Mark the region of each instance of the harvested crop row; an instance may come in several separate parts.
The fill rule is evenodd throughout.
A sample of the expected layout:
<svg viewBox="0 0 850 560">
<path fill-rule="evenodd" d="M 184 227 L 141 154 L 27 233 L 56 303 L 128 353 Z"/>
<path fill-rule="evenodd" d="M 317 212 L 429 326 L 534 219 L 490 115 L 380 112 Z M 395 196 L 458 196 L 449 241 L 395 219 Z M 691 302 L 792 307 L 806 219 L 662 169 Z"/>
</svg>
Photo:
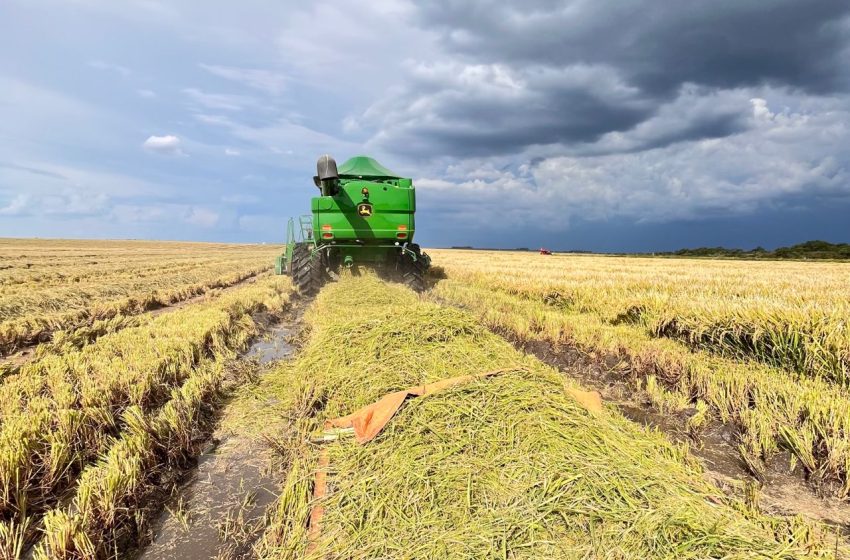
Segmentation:
<svg viewBox="0 0 850 560">
<path fill-rule="evenodd" d="M 119 290 L 120 295 L 105 296 L 102 292 L 96 295 L 77 292 L 77 299 L 66 294 L 61 305 L 57 302 L 56 309 L 37 309 L 15 302 L 17 309 L 11 314 L 14 318 L 0 322 L 0 355 L 7 354 L 21 347 L 34 344 L 60 330 L 67 330 L 91 324 L 96 321 L 112 318 L 121 315 L 133 315 L 158 307 L 171 305 L 217 288 L 230 286 L 265 271 L 268 267 L 254 265 L 250 267 L 241 266 L 238 270 L 209 272 L 184 278 L 176 277 L 159 278 L 145 288 L 137 287 L 138 291 L 132 294 Z M 50 294 L 42 294 L 46 299 Z"/>
<path fill-rule="evenodd" d="M 0 516 L 7 520 L 44 507 L 55 501 L 59 490 L 75 479 L 81 468 L 109 446 L 111 439 L 123 426 L 122 415 L 129 407 L 137 407 L 146 413 L 159 407 L 169 396 L 172 388 L 182 383 L 203 358 L 229 356 L 257 331 L 252 315 L 264 310 L 279 311 L 289 299 L 292 284 L 285 278 L 271 277 L 222 295 L 216 299 L 190 306 L 170 314 L 149 318 L 138 326 L 107 335 L 80 350 L 48 356 L 24 366 L 19 373 L 7 377 L 0 388 Z"/>
<path fill-rule="evenodd" d="M 149 274 L 160 268 L 186 268 L 195 263 L 198 271 L 225 266 L 227 262 L 242 261 L 242 266 L 250 266 L 271 259 L 276 250 L 260 245 L 134 241 L 38 240 L 0 239 L 0 293 L 11 287 L 23 284 L 44 287 L 58 283 L 73 284 L 114 277 L 118 278 Z"/>
<path fill-rule="evenodd" d="M 702 349 L 733 357 L 751 359 L 814 377 L 821 377 L 846 386 L 850 382 L 850 327 L 847 322 L 850 311 L 850 292 L 846 281 L 850 267 L 842 263 L 768 263 L 700 261 L 698 267 L 688 260 L 600 257 L 556 257 L 542 260 L 538 255 L 510 253 L 491 258 L 480 253 L 437 252 L 436 256 L 452 278 L 473 285 L 484 285 L 502 292 L 546 303 L 572 313 L 591 313 L 613 324 L 624 322 L 643 326 L 653 336 L 668 336 Z"/>
<path fill-rule="evenodd" d="M 158 257 L 154 260 L 147 258 L 128 258 L 119 260 L 62 263 L 50 264 L 42 263 L 37 267 L 24 268 L 16 273 L 11 269 L 0 272 L 0 298 L 14 295 L 25 296 L 28 290 L 44 291 L 50 289 L 55 290 L 70 286 L 77 287 L 86 286 L 90 289 L 95 289 L 99 281 L 109 277 L 111 284 L 139 283 L 148 278 L 167 275 L 173 275 L 202 272 L 206 269 L 230 269 L 236 266 L 249 266 L 256 263 L 258 259 L 250 253 L 224 258 L 220 256 L 208 257 L 188 256 Z"/>
<path fill-rule="evenodd" d="M 377 439 L 363 446 L 346 437 L 326 444 L 328 495 L 309 504 L 311 450 L 301 450 L 292 461 L 293 467 L 259 553 L 263 558 L 695 558 L 750 557 L 777 558 L 832 557 L 833 548 L 806 524 L 763 516 L 728 498 L 703 480 L 698 466 L 658 434 L 634 425 L 612 410 L 590 413 L 568 394 L 575 385 L 541 362 L 518 352 L 463 311 L 427 303 L 402 288 L 364 277 L 345 279 L 324 289 L 307 319 L 313 332 L 296 362 L 282 365 L 260 382 L 282 402 L 268 405 L 264 414 L 296 416 L 305 431 L 322 420 L 348 414 L 394 390 L 461 375 L 504 369 L 511 371 L 408 401 Z M 312 538 L 305 529 L 310 509 L 324 508 L 319 531 L 311 524 Z"/>
<path fill-rule="evenodd" d="M 763 471 L 763 460 L 781 448 L 789 450 L 815 479 L 839 481 L 841 495 L 850 495 L 850 452 L 847 445 L 847 436 L 850 432 L 850 398 L 839 388 L 822 380 L 804 378 L 792 381 L 786 372 L 757 364 L 738 362 L 690 350 L 672 341 L 652 338 L 642 329 L 628 325 L 612 325 L 591 314 L 570 313 L 533 301 L 491 290 L 486 285 L 472 286 L 452 280 L 443 280 L 436 288 L 435 295 L 445 301 L 462 306 L 476 315 L 488 326 L 508 331 L 521 340 L 541 340 L 555 345 L 564 344 L 573 345 L 597 356 L 612 356 L 631 365 L 632 374 L 660 390 L 655 396 L 665 406 L 680 408 L 704 402 L 724 421 L 734 421 L 740 432 L 742 457 L 757 475 Z"/>
</svg>

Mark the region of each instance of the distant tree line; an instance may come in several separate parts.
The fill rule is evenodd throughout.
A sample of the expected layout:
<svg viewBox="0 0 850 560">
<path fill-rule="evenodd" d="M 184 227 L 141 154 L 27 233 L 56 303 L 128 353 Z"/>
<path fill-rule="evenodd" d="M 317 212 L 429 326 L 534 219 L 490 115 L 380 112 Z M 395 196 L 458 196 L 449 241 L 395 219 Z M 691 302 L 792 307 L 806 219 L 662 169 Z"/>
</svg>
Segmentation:
<svg viewBox="0 0 850 560">
<path fill-rule="evenodd" d="M 770 252 L 762 247 L 757 247 L 751 250 L 735 249 L 730 249 L 723 247 L 704 247 L 689 249 L 681 249 L 674 252 L 660 253 L 666 255 L 697 257 L 714 257 L 760 259 L 833 259 L 840 260 L 845 259 L 850 260 L 850 244 L 844 243 L 835 244 L 819 240 L 813 240 L 787 247 L 780 247 Z"/>
</svg>

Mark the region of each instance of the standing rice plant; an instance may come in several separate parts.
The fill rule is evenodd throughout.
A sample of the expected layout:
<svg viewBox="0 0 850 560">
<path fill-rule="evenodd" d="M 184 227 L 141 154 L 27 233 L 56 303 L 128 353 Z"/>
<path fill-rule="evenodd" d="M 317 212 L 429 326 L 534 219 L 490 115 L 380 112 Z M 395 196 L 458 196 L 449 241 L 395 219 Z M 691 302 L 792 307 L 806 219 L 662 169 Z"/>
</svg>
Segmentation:
<svg viewBox="0 0 850 560">
<path fill-rule="evenodd" d="M 69 336 L 76 336 L 75 344 L 96 338 L 104 328 L 117 327 L 116 323 L 98 323 L 168 305 L 224 287 L 232 285 L 268 270 L 275 251 L 269 247 L 149 242 L 107 242 L 92 246 L 85 242 L 77 242 L 66 257 L 56 257 L 57 240 L 41 240 L 37 246 L 28 245 L 27 249 L 35 253 L 30 260 L 16 258 L 16 248 L 25 245 L 19 240 L 3 240 L 0 244 L 0 256 L 8 265 L 0 273 L 0 357 L 26 346 L 46 342 L 57 333 L 67 344 Z M 75 257 L 75 252 L 83 253 L 84 258 Z M 82 329 L 75 335 L 68 334 L 75 329 Z"/>
<path fill-rule="evenodd" d="M 51 510 L 45 517 L 45 527 L 41 541 L 35 548 L 34 557 L 40 560 L 56 558 L 101 558 L 112 548 L 116 532 L 133 518 L 133 512 L 156 484 L 158 472 L 179 461 L 192 450 L 194 432 L 202 422 L 202 411 L 215 397 L 224 377 L 225 369 L 221 362 L 208 361 L 195 370 L 183 385 L 172 392 L 172 397 L 163 408 L 152 416 L 148 416 L 138 407 L 129 408 L 124 414 L 125 429 L 99 462 L 86 468 L 81 475 L 71 506 Z"/>
</svg>

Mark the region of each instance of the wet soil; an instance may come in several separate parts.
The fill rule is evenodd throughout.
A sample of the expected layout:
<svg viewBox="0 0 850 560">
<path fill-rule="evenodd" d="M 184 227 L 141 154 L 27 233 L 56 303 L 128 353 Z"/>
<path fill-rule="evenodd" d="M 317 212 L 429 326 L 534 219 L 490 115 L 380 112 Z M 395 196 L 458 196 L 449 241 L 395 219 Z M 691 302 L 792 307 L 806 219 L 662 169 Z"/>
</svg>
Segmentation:
<svg viewBox="0 0 850 560">
<path fill-rule="evenodd" d="M 285 474 L 278 466 L 274 451 L 266 444 L 250 436 L 218 428 L 213 433 L 208 446 L 197 460 L 197 466 L 185 474 L 176 486 L 164 510 L 152 524 L 149 544 L 128 557 L 140 560 L 163 560 L 177 558 L 181 560 L 234 559 L 251 558 L 253 546 L 265 527 L 265 512 L 275 502 Z M 305 303 L 300 301 L 282 322 L 269 325 L 263 336 L 255 341 L 244 355 L 242 359 L 255 361 L 262 366 L 290 358 L 295 349 L 294 342 Z"/>
<path fill-rule="evenodd" d="M 809 482 L 800 466 L 792 469 L 789 453 L 778 453 L 768 461 L 764 472 L 757 478 L 753 476 L 739 454 L 737 432 L 734 426 L 716 421 L 711 422 L 695 436 L 687 431 L 686 422 L 696 410 L 688 409 L 672 414 L 659 412 L 636 387 L 627 366 L 614 359 L 586 355 L 576 348 L 564 345 L 554 346 L 546 341 L 521 340 L 506 330 L 494 329 L 495 333 L 509 341 L 519 350 L 532 355 L 600 393 L 606 403 L 615 405 L 626 418 L 645 426 L 659 429 L 675 442 L 688 442 L 690 453 L 700 461 L 708 478 L 724 491 L 741 496 L 743 485 L 754 485 L 758 490 L 758 505 L 763 512 L 784 515 L 800 514 L 838 528 L 845 537 L 850 536 L 850 501 L 829 496 L 829 492 Z"/>
</svg>

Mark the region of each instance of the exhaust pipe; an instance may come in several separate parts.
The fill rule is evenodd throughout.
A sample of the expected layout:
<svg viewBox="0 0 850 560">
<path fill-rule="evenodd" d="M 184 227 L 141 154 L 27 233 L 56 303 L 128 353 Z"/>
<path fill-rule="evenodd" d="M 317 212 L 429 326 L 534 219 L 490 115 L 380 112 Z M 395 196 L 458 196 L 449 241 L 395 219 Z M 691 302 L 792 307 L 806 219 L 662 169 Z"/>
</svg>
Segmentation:
<svg viewBox="0 0 850 560">
<path fill-rule="evenodd" d="M 339 179 L 336 161 L 328 153 L 319 157 L 317 164 L 317 175 L 320 181 L 323 181 L 329 179 Z"/>
<path fill-rule="evenodd" d="M 313 178 L 315 186 L 319 188 L 322 196 L 333 196 L 337 191 L 338 183 L 339 179 L 336 161 L 328 153 L 319 157 L 317 164 L 317 175 Z"/>
</svg>

